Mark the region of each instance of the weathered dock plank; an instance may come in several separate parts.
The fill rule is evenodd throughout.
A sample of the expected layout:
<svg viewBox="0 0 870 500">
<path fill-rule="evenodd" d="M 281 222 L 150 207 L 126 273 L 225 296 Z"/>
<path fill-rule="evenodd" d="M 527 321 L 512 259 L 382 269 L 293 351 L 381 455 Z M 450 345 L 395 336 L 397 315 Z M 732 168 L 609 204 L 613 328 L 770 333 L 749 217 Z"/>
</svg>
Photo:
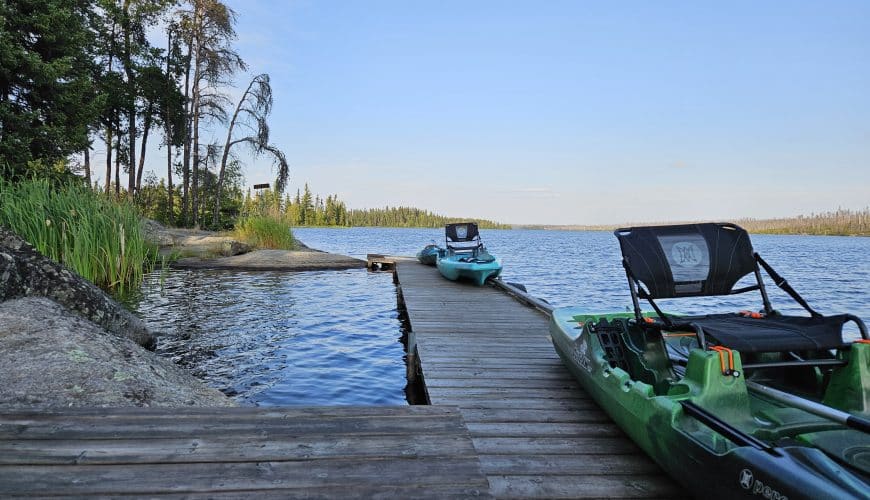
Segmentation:
<svg viewBox="0 0 870 500">
<path fill-rule="evenodd" d="M 588 498 L 673 498 L 679 494 L 671 480 L 659 473 L 657 474 L 596 474 L 548 475 L 546 481 L 542 481 L 540 476 L 526 475 L 490 475 L 491 493 L 500 498 L 563 498 L 567 499 Z"/>
<path fill-rule="evenodd" d="M 422 425 L 427 425 L 427 432 L 452 432 L 458 429 L 457 415 L 451 413 L 449 408 L 435 408 L 431 414 L 409 411 L 409 406 L 386 410 L 382 407 L 360 408 L 360 414 L 356 415 L 342 407 L 320 407 L 305 411 L 293 410 L 285 414 L 268 409 L 261 414 L 231 408 L 223 411 L 213 410 L 211 414 L 197 412 L 190 414 L 178 409 L 172 418 L 161 417 L 162 413 L 152 416 L 151 411 L 140 409 L 140 414 L 113 415 L 106 417 L 84 415 L 74 412 L 23 418 L 7 411 L 0 415 L 0 439 L 110 439 L 117 435 L 128 439 L 183 438 L 193 436 L 201 437 L 233 435 L 252 435 L 262 437 L 313 435 L 392 435 L 415 432 Z M 111 415 L 114 410 L 101 410 Z"/>
<path fill-rule="evenodd" d="M 442 278 L 435 268 L 420 265 L 409 259 L 396 259 L 397 280 L 411 326 L 431 405 L 456 405 L 463 415 L 490 486 L 490 493 L 499 498 L 669 498 L 686 496 L 685 492 L 620 431 L 580 387 L 559 359 L 550 342 L 546 316 L 536 309 L 522 305 L 506 294 L 491 287 L 480 287 L 451 282 Z"/>
<path fill-rule="evenodd" d="M 488 486 L 462 416 L 454 406 L 368 407 L 169 409 L 76 409 L 40 412 L 0 410 L 0 497 L 61 496 L 136 496 L 330 498 L 447 498 L 488 497 Z"/>
</svg>

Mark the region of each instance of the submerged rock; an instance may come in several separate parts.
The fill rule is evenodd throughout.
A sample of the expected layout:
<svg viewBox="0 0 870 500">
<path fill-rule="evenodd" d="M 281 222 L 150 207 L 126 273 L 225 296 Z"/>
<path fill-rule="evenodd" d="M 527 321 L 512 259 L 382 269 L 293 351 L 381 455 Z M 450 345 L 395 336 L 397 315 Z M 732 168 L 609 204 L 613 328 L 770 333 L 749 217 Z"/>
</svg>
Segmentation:
<svg viewBox="0 0 870 500">
<path fill-rule="evenodd" d="M 235 402 L 217 390 L 210 388 L 168 360 L 143 349 L 129 340 L 106 335 L 99 326 L 72 313 L 48 298 L 29 297 L 0 302 L 0 408 L 34 408 L 107 406 L 236 406 Z"/>
<path fill-rule="evenodd" d="M 155 339 L 148 331 L 143 321 L 115 301 L 98 287 L 36 251 L 32 246 L 7 228 L 0 226 L 0 302 L 20 297 L 41 296 L 50 298 L 69 309 L 92 321 L 107 331 L 119 337 L 130 339 L 140 345 L 150 349 L 155 346 Z"/>
</svg>

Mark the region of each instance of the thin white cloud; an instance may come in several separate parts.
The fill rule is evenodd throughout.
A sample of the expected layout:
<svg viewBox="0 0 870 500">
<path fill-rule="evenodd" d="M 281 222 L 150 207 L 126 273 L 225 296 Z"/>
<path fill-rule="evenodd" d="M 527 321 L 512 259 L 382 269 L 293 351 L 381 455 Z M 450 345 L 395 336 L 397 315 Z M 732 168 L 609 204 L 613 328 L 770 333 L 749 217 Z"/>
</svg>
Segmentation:
<svg viewBox="0 0 870 500">
<path fill-rule="evenodd" d="M 538 198 L 558 198 L 562 194 L 550 188 L 542 187 L 526 187 L 524 188 L 511 188 L 502 190 L 499 192 L 510 194 Z"/>
</svg>

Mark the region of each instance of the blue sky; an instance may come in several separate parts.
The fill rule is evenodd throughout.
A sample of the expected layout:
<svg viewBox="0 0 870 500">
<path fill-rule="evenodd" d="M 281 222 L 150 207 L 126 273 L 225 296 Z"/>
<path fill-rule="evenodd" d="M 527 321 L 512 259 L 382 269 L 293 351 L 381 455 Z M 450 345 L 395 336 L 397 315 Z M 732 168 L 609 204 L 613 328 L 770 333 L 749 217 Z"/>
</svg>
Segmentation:
<svg viewBox="0 0 870 500">
<path fill-rule="evenodd" d="M 275 104 L 271 120 L 273 141 L 286 152 L 291 164 L 291 192 L 307 181 L 317 194 L 337 193 L 352 208 L 411 205 L 448 215 L 488 218 L 510 223 L 586 224 L 782 216 L 870 205 L 870 2 L 783 2 L 383 1 L 302 1 L 230 0 L 238 15 L 238 49 L 254 73 L 271 74 Z M 273 179 L 268 161 L 249 160 L 245 174 L 250 184 Z"/>
</svg>

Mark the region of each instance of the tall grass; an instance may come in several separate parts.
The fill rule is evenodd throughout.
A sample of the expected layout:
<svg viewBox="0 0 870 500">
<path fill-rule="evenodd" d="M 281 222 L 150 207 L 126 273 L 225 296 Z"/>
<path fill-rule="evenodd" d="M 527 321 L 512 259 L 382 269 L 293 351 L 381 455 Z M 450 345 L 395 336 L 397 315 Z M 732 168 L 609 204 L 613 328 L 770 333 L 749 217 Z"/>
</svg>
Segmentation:
<svg viewBox="0 0 870 500">
<path fill-rule="evenodd" d="M 54 186 L 46 180 L 28 180 L 13 184 L 0 178 L 0 224 L 7 226 L 30 243 L 42 254 L 65 265 L 80 275 L 104 289 L 121 295 L 140 284 L 144 273 L 153 268 L 157 250 L 143 238 L 136 210 L 131 204 L 113 201 L 84 186 L 73 184 Z"/>
<path fill-rule="evenodd" d="M 235 228 L 235 235 L 238 239 L 258 248 L 265 248 L 293 250 L 296 246 L 289 226 L 276 217 L 265 215 L 250 215 L 239 219 L 236 223 Z"/>
</svg>

